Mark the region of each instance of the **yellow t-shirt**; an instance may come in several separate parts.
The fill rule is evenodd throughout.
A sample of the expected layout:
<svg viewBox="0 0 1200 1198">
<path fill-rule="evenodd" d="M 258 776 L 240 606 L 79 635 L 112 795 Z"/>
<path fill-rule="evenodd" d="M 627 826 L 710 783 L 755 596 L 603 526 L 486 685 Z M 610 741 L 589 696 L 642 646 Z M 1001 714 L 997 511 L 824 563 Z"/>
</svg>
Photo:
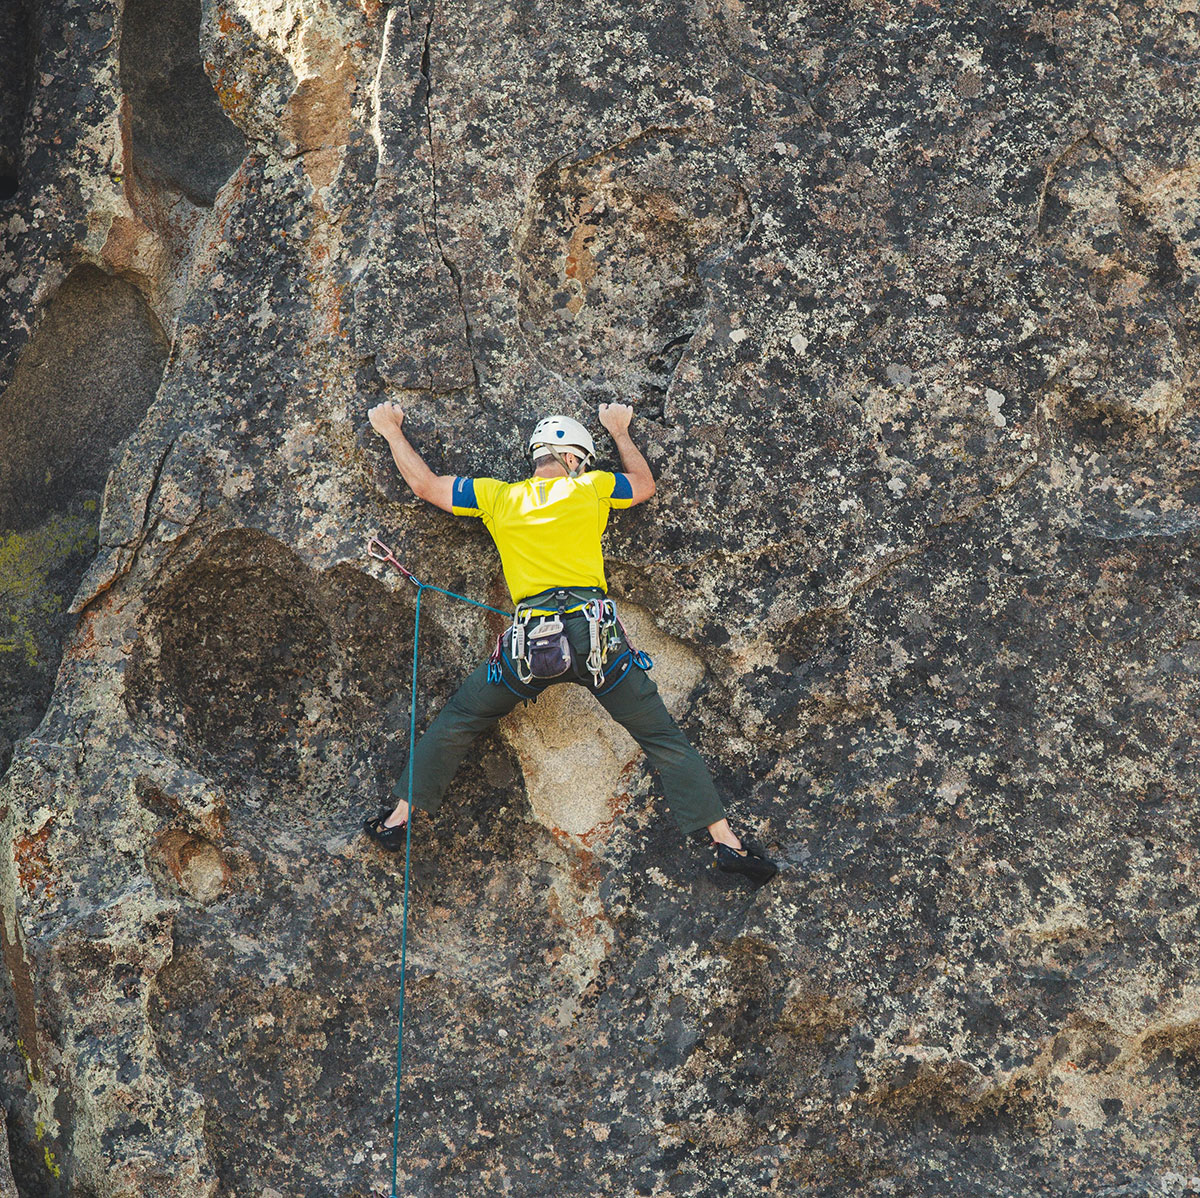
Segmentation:
<svg viewBox="0 0 1200 1198">
<path fill-rule="evenodd" d="M 555 587 L 598 587 L 607 591 L 600 537 L 607 523 L 610 509 L 630 507 L 633 492 L 627 475 L 591 470 L 576 478 L 530 479 L 511 484 L 490 478 L 456 478 L 453 485 L 453 512 L 457 515 L 481 517 L 497 546 L 505 578 L 514 602 Z"/>
</svg>

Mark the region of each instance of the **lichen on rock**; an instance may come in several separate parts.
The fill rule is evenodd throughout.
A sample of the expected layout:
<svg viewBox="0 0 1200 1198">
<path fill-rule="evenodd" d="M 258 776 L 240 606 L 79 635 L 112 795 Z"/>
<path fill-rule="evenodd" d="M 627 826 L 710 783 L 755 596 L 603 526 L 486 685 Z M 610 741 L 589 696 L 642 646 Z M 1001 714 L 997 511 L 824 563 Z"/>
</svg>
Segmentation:
<svg viewBox="0 0 1200 1198">
<path fill-rule="evenodd" d="M 736 827 L 762 841 L 785 868 L 763 891 L 737 890 L 670 825 L 656 780 L 584 695 L 556 690 L 477 741 L 438 815 L 414 820 L 399 1173 L 404 1192 L 665 1195 L 1148 1195 L 1200 1192 L 1195 836 L 1200 763 L 1189 721 L 1200 697 L 1197 344 L 1200 43 L 1192 4 L 943 5 L 500 3 L 44 0 L 0 15 L 0 654 L 4 711 L 0 745 L 0 1081 L 16 1193 L 61 1198 L 367 1195 L 388 1188 L 403 865 L 359 833 L 404 773 L 417 590 L 362 553 L 379 532 L 420 579 L 498 607 L 508 601 L 487 532 L 410 497 L 364 415 L 381 398 L 401 401 L 412 438 L 438 474 L 517 477 L 530 424 L 550 409 L 592 422 L 598 402 L 628 398 L 659 489 L 652 503 L 614 514 L 606 534 L 609 582 L 680 723 L 711 765 Z M 421 729 L 496 640 L 501 618 L 422 591 L 416 724 Z"/>
</svg>

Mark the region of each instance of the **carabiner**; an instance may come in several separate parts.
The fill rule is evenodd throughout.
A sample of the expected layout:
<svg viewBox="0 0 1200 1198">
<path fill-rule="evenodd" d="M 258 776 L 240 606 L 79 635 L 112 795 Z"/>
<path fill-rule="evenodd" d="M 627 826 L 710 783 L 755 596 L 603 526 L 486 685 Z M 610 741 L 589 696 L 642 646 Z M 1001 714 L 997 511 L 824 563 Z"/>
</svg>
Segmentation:
<svg viewBox="0 0 1200 1198">
<path fill-rule="evenodd" d="M 392 550 L 376 536 L 372 536 L 367 542 L 367 553 L 371 558 L 391 565 L 404 577 L 420 587 L 424 587 L 413 573 L 401 564 L 396 558 Z"/>
<path fill-rule="evenodd" d="M 376 536 L 371 536 L 368 541 L 367 546 L 367 552 L 369 556 L 376 560 L 387 562 L 396 560 L 390 548 L 385 544 Z"/>
</svg>

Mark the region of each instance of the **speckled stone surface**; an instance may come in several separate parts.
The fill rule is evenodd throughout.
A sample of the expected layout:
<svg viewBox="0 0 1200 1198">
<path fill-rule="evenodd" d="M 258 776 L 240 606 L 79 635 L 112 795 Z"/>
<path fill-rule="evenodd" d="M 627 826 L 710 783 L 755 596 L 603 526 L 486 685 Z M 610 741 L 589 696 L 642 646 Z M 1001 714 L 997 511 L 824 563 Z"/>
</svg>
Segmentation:
<svg viewBox="0 0 1200 1198">
<path fill-rule="evenodd" d="M 684 727 L 710 763 L 737 826 L 761 839 L 785 869 L 757 893 L 724 879 L 671 828 L 655 780 L 619 737 L 595 750 L 594 712 L 539 703 L 479 743 L 438 817 L 415 823 L 398 1192 L 434 1196 L 1143 1196 L 1200 1194 L 1200 962 L 1197 958 L 1200 440 L 1196 382 L 1200 259 L 1200 19 L 1191 0 L 1025 4 L 449 3 L 360 0 L 39 0 L 2 18 L 0 113 L 24 112 L 0 137 L 0 498 L 0 686 L 5 696 L 0 821 L 2 1095 L 22 1198 L 347 1198 L 388 1193 L 403 864 L 359 834 L 403 766 L 415 589 L 362 555 L 375 531 L 425 580 L 500 606 L 505 594 L 487 533 L 408 497 L 365 413 L 381 397 L 404 403 L 411 437 L 438 472 L 517 476 L 525 430 L 548 409 L 592 421 L 597 402 L 627 398 L 660 488 L 652 503 L 613 517 L 607 540 L 611 592 L 640 608 Z M 488 649 L 498 619 L 424 594 L 419 725 Z"/>
</svg>

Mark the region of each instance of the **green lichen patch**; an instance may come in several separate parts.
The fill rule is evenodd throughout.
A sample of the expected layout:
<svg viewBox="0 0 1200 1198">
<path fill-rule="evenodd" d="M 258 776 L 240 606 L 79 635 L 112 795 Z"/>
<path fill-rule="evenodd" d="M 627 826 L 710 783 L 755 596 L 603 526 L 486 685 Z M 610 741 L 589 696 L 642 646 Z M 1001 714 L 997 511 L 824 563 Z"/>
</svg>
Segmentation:
<svg viewBox="0 0 1200 1198">
<path fill-rule="evenodd" d="M 64 568 L 74 560 L 89 558 L 95 552 L 97 522 L 95 501 L 88 500 L 80 514 L 55 513 L 41 525 L 26 532 L 0 532 L 0 654 L 17 654 L 32 668 L 48 654 L 46 630 L 58 621 L 69 597 L 63 593 L 59 580 Z"/>
<path fill-rule="evenodd" d="M 96 546 L 98 518 L 96 501 L 88 498 L 76 511 L 53 513 L 40 524 L 25 530 L 0 532 L 0 713 L 0 770 L 7 767 L 13 741 L 32 730 L 41 718 L 57 671 L 70 598 Z"/>
</svg>

